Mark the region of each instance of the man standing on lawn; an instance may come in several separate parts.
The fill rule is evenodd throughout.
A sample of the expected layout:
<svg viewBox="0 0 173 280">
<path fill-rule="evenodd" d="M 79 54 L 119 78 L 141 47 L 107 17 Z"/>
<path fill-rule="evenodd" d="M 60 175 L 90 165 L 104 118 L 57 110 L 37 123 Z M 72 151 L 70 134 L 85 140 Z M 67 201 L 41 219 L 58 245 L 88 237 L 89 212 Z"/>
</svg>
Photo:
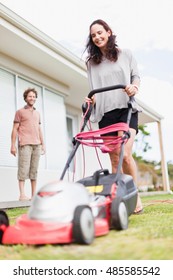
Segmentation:
<svg viewBox="0 0 173 280">
<path fill-rule="evenodd" d="M 40 125 L 41 124 L 40 120 L 40 116 L 39 112 L 35 109 L 34 105 L 36 101 L 37 95 L 37 91 L 33 88 L 28 88 L 23 94 L 24 99 L 27 105 L 16 111 L 14 119 L 13 127 L 11 137 L 11 152 L 15 157 L 17 153 L 16 140 L 18 136 L 18 173 L 19 189 L 20 193 L 19 200 L 23 201 L 31 199 L 25 195 L 25 191 L 24 187 L 26 179 L 30 179 L 31 183 L 31 198 L 35 195 L 38 166 L 41 153 L 45 153 L 45 150 L 42 133 Z"/>
</svg>

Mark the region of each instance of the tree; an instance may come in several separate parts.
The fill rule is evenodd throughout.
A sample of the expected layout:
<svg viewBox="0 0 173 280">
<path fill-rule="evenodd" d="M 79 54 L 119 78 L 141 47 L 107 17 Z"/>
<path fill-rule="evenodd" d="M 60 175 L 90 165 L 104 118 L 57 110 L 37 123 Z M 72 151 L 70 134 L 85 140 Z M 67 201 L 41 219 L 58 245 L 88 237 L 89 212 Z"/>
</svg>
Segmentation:
<svg viewBox="0 0 173 280">
<path fill-rule="evenodd" d="M 133 153 L 135 157 L 140 157 L 142 158 L 144 154 L 145 153 L 152 148 L 149 144 L 147 140 L 146 139 L 149 135 L 150 137 L 150 132 L 146 131 L 147 125 L 139 125 L 138 128 L 138 132 L 137 136 L 135 140 L 134 149 L 134 153 Z"/>
</svg>

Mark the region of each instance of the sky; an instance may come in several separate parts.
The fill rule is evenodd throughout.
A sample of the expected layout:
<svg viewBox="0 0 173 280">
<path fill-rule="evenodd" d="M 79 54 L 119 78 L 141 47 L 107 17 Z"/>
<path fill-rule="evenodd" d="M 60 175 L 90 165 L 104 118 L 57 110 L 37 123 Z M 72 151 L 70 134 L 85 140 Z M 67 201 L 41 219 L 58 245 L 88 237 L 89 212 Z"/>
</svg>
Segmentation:
<svg viewBox="0 0 173 280">
<path fill-rule="evenodd" d="M 130 48 L 137 60 L 141 76 L 141 85 L 138 97 L 143 102 L 164 117 L 162 123 L 163 139 L 163 143 L 165 151 L 165 157 L 167 161 L 173 161 L 173 65 L 173 41 L 172 34 L 173 18 L 172 14 L 173 8 L 173 0 L 86 0 L 29 0 L 0 0 L 0 3 L 8 7 L 20 16 L 64 46 L 81 58 L 83 55 L 90 25 L 93 20 L 100 18 L 106 21 L 110 26 L 117 37 L 117 44 L 122 48 Z M 152 148 L 144 157 L 149 160 L 159 161 L 160 157 L 157 127 L 155 123 L 148 126 L 151 135 L 148 139 Z"/>
</svg>

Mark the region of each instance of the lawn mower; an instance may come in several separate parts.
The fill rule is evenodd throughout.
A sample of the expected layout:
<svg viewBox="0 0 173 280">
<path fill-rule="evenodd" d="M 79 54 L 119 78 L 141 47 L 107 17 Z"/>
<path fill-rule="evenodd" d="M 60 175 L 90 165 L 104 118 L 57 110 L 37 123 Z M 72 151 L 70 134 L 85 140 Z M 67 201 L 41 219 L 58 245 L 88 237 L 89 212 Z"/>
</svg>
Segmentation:
<svg viewBox="0 0 173 280">
<path fill-rule="evenodd" d="M 128 229 L 128 218 L 135 210 L 137 199 L 137 189 L 131 176 L 121 173 L 121 169 L 123 160 L 124 146 L 130 137 L 129 128 L 129 124 L 133 107 L 133 98 L 129 98 L 128 109 L 127 123 L 118 123 L 105 128 L 92 131 L 84 131 L 86 125 L 90 118 L 94 106 L 90 103 L 84 103 L 82 107 L 83 115 L 83 124 L 80 131 L 73 139 L 73 148 L 68 158 L 59 180 L 47 184 L 39 189 L 32 201 L 28 213 L 20 216 L 14 225 L 9 225 L 9 218 L 5 211 L 0 211 L 0 244 L 30 244 L 34 245 L 45 244 L 63 244 L 75 242 L 81 244 L 91 244 L 95 237 L 108 234 L 110 229 L 123 230 Z M 97 146 L 104 152 L 110 151 L 110 149 L 118 147 L 120 151 L 119 161 L 116 174 L 111 174 L 108 169 L 101 169 L 94 172 L 93 175 L 82 179 L 76 182 L 68 182 L 63 179 L 78 148 L 81 143 L 90 146 Z M 125 85 L 116 85 L 93 90 L 88 95 L 89 99 L 95 94 L 116 89 L 124 89 Z M 117 136 L 103 136 L 115 131 Z M 121 136 L 117 133 L 121 130 Z"/>
</svg>

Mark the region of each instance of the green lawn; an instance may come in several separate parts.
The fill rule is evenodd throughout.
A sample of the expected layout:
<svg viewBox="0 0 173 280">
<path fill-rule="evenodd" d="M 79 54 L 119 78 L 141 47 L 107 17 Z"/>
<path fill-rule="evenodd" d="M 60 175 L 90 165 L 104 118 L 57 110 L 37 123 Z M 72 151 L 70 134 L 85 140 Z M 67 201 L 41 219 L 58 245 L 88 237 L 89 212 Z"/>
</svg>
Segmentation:
<svg viewBox="0 0 173 280">
<path fill-rule="evenodd" d="M 127 230 L 123 231 L 119 231 L 111 230 L 108 235 L 102 237 L 96 238 L 92 244 L 88 246 L 75 244 L 61 245 L 30 246 L 24 245 L 6 246 L 0 245 L 0 260 L 20 260 L 18 259 L 26 260 L 68 260 L 115 260 L 173 260 L 173 195 L 159 195 L 154 196 L 142 197 L 144 208 L 144 213 L 141 215 L 131 215 L 129 218 L 129 226 Z M 17 216 L 26 212 L 26 208 L 18 209 L 12 209 L 7 211 L 10 217 L 10 224 L 14 223 Z"/>
</svg>

